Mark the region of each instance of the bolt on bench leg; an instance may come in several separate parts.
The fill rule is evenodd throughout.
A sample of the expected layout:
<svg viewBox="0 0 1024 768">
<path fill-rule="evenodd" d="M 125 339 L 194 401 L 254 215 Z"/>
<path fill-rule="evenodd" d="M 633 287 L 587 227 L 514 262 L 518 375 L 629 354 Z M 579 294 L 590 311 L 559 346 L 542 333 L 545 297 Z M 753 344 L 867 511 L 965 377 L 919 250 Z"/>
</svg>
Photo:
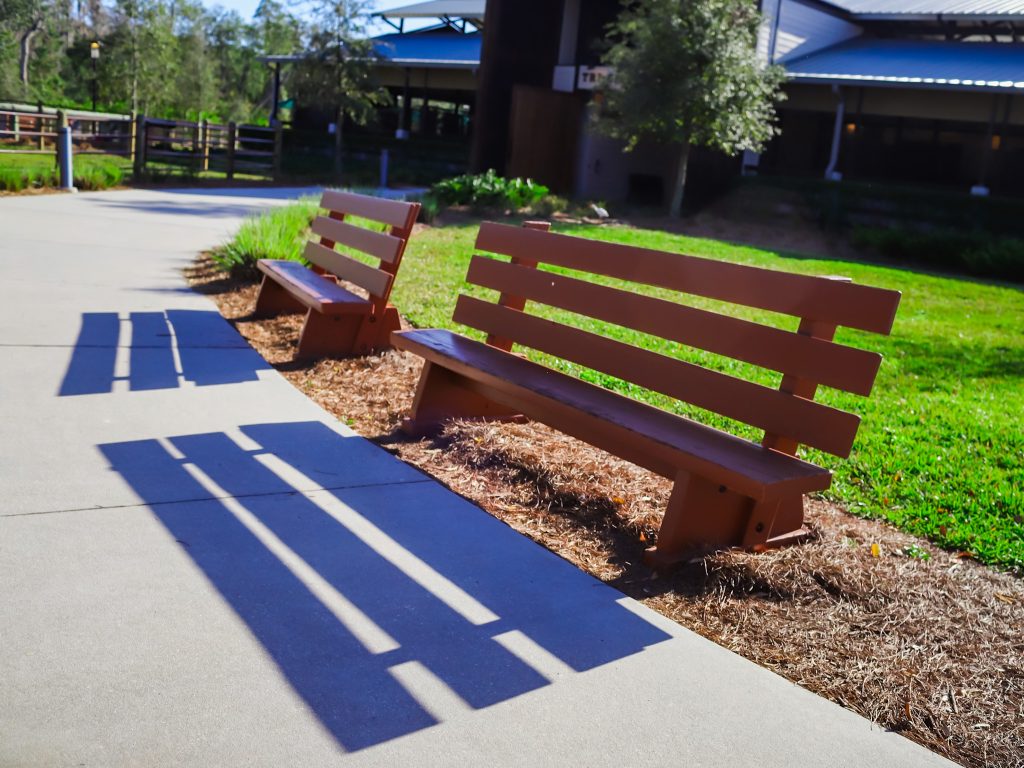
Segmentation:
<svg viewBox="0 0 1024 768">
<path fill-rule="evenodd" d="M 401 330 L 401 326 L 398 309 L 388 304 L 381 315 L 374 314 L 362 316 L 362 320 L 354 342 L 353 353 L 359 355 L 365 355 L 375 351 L 386 350 L 392 347 L 390 340 L 391 332 Z"/>
<path fill-rule="evenodd" d="M 405 433 L 418 437 L 438 431 L 444 421 L 451 419 L 522 420 L 521 414 L 489 399 L 467 387 L 465 379 L 452 371 L 427 361 L 424 365 L 417 388 L 410 416 L 403 421 L 401 428 Z"/>
<path fill-rule="evenodd" d="M 258 318 L 283 313 L 296 313 L 305 309 L 304 305 L 294 298 L 275 281 L 265 275 L 262 280 L 252 316 Z"/>
</svg>

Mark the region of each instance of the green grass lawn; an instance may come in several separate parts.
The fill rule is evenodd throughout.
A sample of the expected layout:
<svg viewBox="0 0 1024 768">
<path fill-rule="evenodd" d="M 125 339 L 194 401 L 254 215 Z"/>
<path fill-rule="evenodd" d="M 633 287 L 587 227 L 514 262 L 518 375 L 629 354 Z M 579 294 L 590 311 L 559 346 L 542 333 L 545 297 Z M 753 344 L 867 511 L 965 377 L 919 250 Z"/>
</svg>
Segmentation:
<svg viewBox="0 0 1024 768">
<path fill-rule="evenodd" d="M 59 174 L 53 154 L 35 155 L 0 153 L 0 191 L 19 191 L 32 188 L 55 187 L 59 186 Z M 132 164 L 129 158 L 120 156 L 95 154 L 76 154 L 73 163 L 75 187 L 82 190 L 96 190 L 114 187 L 132 178 Z M 187 183 L 191 180 L 215 181 L 226 180 L 226 172 L 213 170 L 196 173 L 185 165 L 162 162 L 152 162 L 147 164 L 145 181 L 154 182 Z M 235 173 L 234 178 L 239 181 L 266 181 L 266 175 L 247 173 Z"/>
<path fill-rule="evenodd" d="M 805 258 L 710 240 L 616 226 L 561 225 L 554 229 L 576 235 L 800 273 L 849 276 L 859 283 L 903 291 L 903 299 L 891 337 L 840 329 L 837 340 L 884 354 L 885 360 L 870 398 L 822 389 L 818 399 L 861 415 L 864 419 L 851 457 L 847 461 L 808 450 L 801 455 L 834 471 L 834 482 L 827 495 L 857 514 L 885 518 L 899 527 L 950 548 L 970 552 L 987 563 L 1024 571 L 1024 293 L 1021 288 L 930 275 L 886 266 Z M 477 223 L 430 228 L 413 237 L 391 298 L 408 320 L 420 327 L 452 327 L 451 314 L 471 256 Z M 639 335 L 635 332 L 541 307 L 539 314 L 575 322 L 614 337 L 773 386 L 781 380 L 777 374 Z M 532 353 L 532 357 L 652 403 L 758 440 L 758 433 L 602 375 Z M 275 239 L 281 249 L 266 256 L 295 254 L 295 226 L 305 218 L 281 210 Z M 738 313 L 794 329 L 797 321 L 754 311 Z M 260 251 L 259 238 L 249 231 L 248 251 Z M 716 301 L 693 300 L 693 306 L 717 307 Z M 668 291 L 645 289 L 650 295 L 671 296 Z M 487 297 L 489 292 L 475 289 L 466 292 Z"/>
<path fill-rule="evenodd" d="M 59 186 L 59 175 L 54 156 L 50 154 L 40 155 L 27 155 L 2 153 L 0 157 L 0 191 L 19 191 L 30 188 Z M 74 183 L 77 188 L 87 190 L 104 189 L 120 184 L 131 171 L 131 163 L 127 158 L 111 155 L 83 155 L 74 157 Z"/>
</svg>

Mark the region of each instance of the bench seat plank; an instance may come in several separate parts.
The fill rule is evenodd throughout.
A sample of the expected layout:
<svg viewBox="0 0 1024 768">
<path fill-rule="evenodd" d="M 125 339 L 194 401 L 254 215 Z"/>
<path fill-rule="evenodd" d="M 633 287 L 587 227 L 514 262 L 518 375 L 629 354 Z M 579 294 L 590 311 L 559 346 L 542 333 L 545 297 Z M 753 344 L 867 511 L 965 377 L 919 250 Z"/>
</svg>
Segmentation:
<svg viewBox="0 0 1024 768">
<path fill-rule="evenodd" d="M 288 260 L 272 260 L 262 259 L 257 262 L 258 268 L 277 282 L 291 295 L 304 305 L 322 314 L 328 315 L 369 313 L 373 307 L 369 300 L 343 288 L 335 282 L 315 273 L 299 262 Z"/>
<path fill-rule="evenodd" d="M 393 344 L 466 378 L 468 386 L 499 403 L 523 412 L 558 429 L 670 478 L 680 469 L 692 472 L 756 500 L 766 500 L 828 488 L 832 474 L 827 470 L 665 411 L 445 330 L 429 329 L 393 333 Z"/>
</svg>

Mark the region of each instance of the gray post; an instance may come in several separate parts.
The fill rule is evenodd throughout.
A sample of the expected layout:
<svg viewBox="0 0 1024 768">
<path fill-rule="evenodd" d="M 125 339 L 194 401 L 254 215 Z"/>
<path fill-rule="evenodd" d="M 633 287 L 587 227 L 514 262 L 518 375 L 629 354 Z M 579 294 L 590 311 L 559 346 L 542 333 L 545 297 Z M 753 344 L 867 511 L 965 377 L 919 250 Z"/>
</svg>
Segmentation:
<svg viewBox="0 0 1024 768">
<path fill-rule="evenodd" d="M 832 86 L 838 98 L 829 162 L 824 175 L 826 180 L 833 181 L 841 181 L 842 175 L 835 170 L 838 163 L 842 130 L 845 113 L 845 98 L 842 89 L 836 86 Z"/>
<path fill-rule="evenodd" d="M 73 182 L 72 134 L 70 126 L 65 125 L 58 127 L 58 133 L 57 152 L 60 175 L 60 188 L 72 192 L 76 191 Z"/>
<path fill-rule="evenodd" d="M 137 114 L 135 120 L 135 125 L 133 147 L 133 174 L 136 180 L 141 179 L 145 168 L 146 160 L 146 144 L 147 140 L 146 123 L 146 118 L 144 114 Z"/>
<path fill-rule="evenodd" d="M 383 148 L 380 155 L 380 189 L 387 189 L 388 183 L 389 149 Z"/>
</svg>

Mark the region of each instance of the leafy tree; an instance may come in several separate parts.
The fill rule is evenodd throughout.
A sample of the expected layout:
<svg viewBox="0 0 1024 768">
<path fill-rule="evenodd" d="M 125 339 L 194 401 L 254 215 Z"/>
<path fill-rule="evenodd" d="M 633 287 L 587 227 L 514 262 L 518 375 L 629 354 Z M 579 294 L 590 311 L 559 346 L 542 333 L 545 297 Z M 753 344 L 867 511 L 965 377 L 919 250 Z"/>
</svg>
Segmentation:
<svg viewBox="0 0 1024 768">
<path fill-rule="evenodd" d="M 296 98 L 304 103 L 331 106 L 336 116 L 336 172 L 340 174 L 341 129 L 346 118 L 363 125 L 375 116 L 377 108 L 389 102 L 389 93 L 372 82 L 372 61 L 375 55 L 372 42 L 366 37 L 365 20 L 369 5 L 368 0 L 321 0 L 315 5 L 308 46 L 310 55 L 297 64 L 291 80 L 291 90 Z"/>
<path fill-rule="evenodd" d="M 761 19 L 752 0 L 634 0 L 608 28 L 612 42 L 601 62 L 613 69 L 613 75 L 603 92 L 604 104 L 597 121 L 598 130 L 625 141 L 627 152 L 644 139 L 680 146 L 680 156 L 670 209 L 672 217 L 680 216 L 690 150 L 695 145 L 718 149 L 730 154 L 748 149 L 758 151 L 775 133 L 775 104 L 783 98 L 779 89 L 784 76 L 781 67 L 762 65 L 755 53 L 756 34 Z"/>
</svg>

